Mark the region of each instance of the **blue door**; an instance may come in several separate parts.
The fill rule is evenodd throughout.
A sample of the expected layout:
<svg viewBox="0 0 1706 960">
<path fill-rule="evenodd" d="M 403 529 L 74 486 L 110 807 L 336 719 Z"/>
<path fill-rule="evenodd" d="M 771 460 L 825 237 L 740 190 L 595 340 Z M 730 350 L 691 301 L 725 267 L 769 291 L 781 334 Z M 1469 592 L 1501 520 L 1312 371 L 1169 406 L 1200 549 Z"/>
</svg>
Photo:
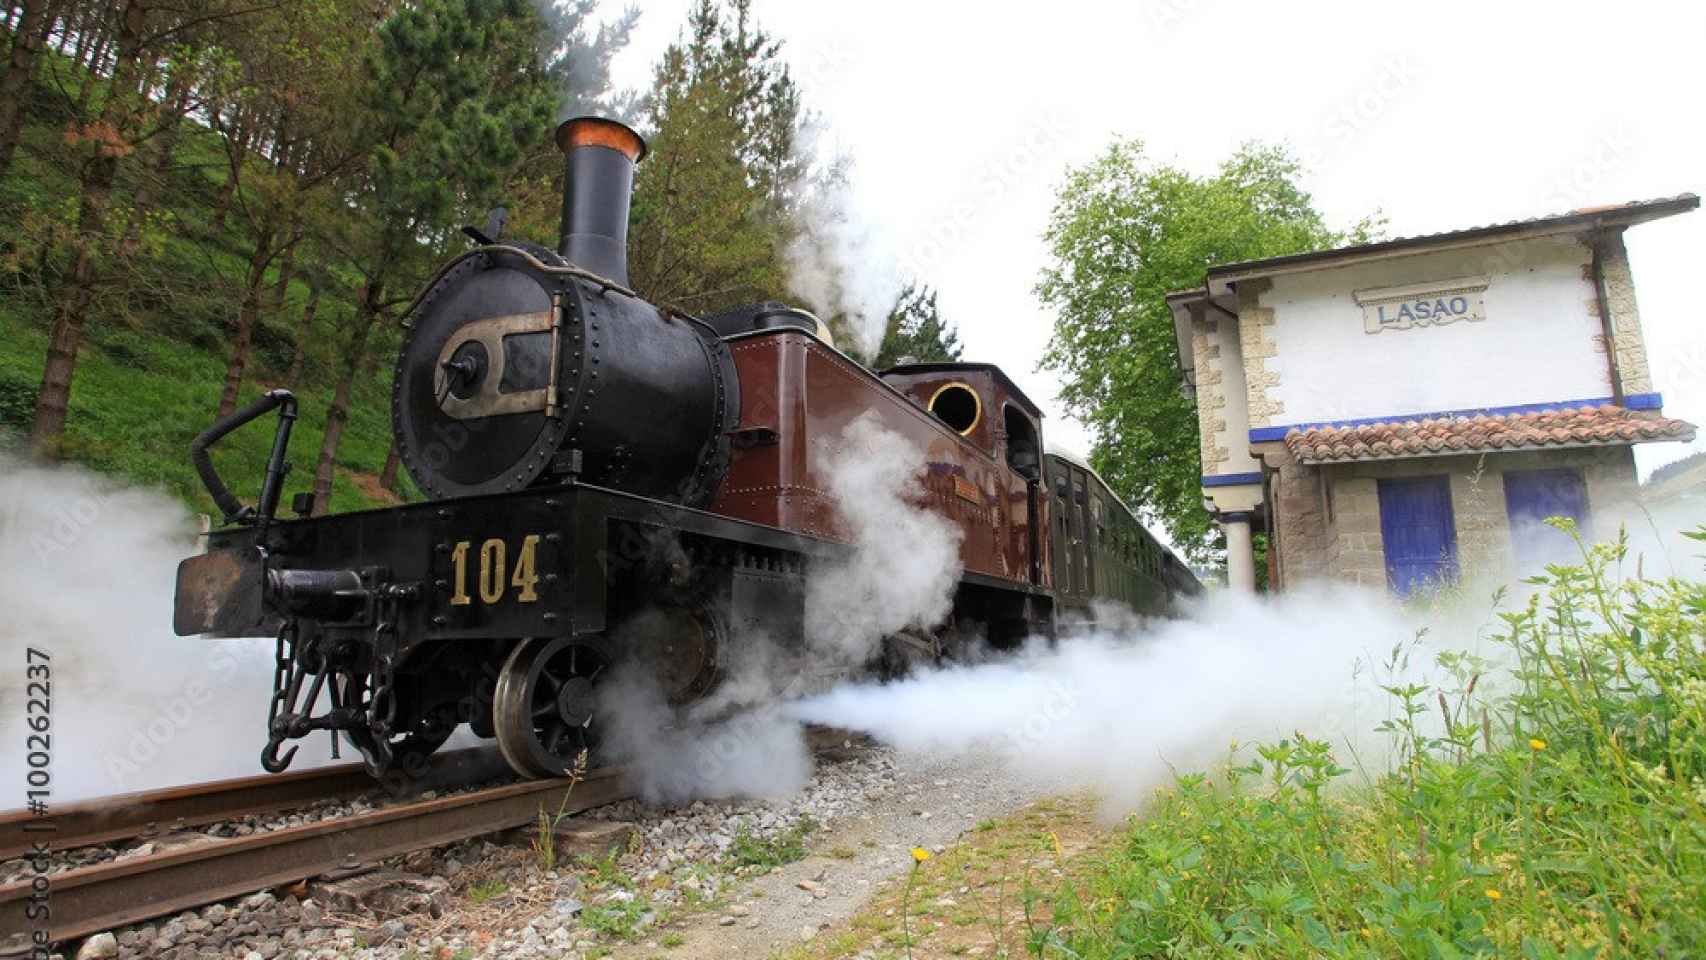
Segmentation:
<svg viewBox="0 0 1706 960">
<path fill-rule="evenodd" d="M 1543 523 L 1549 517 L 1567 517 L 1575 521 L 1578 527 L 1585 529 L 1588 514 L 1585 487 L 1580 472 L 1570 469 L 1550 469 L 1504 473 L 1503 477 L 1514 555 L 1520 571 L 1533 572 L 1545 563 L 1569 561 L 1578 557 L 1577 547 L 1568 535 Z"/>
<path fill-rule="evenodd" d="M 1458 564 L 1454 522 L 1448 476 L 1379 480 L 1378 491 L 1386 570 L 1389 586 L 1399 596 L 1407 596 L 1457 580 Z"/>
</svg>

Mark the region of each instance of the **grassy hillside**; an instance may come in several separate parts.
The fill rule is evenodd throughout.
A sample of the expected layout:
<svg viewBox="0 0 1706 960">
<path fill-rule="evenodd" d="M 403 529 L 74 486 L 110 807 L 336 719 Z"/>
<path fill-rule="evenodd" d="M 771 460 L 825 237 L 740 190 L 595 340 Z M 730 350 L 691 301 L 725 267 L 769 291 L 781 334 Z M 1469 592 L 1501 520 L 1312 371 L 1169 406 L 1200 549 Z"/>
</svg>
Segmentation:
<svg viewBox="0 0 1706 960">
<path fill-rule="evenodd" d="M 133 484 L 157 488 L 204 512 L 215 512 L 189 461 L 189 441 L 213 419 L 223 384 L 225 357 L 202 348 L 138 330 L 106 326 L 96 330 L 80 356 L 64 450 L 66 459 Z M 372 478 L 384 462 L 389 444 L 389 376 L 367 378 L 357 392 L 337 458 L 338 478 L 333 490 L 332 509 L 338 511 L 372 506 L 380 500 L 363 492 L 377 487 Z M 27 432 L 47 346 L 47 332 L 40 316 L 22 317 L 10 305 L 0 304 L 0 429 L 12 432 L 4 441 L 18 446 Z M 228 483 L 247 501 L 253 501 L 270 447 L 273 420 L 269 419 L 230 436 L 216 451 L 215 462 Z M 301 388 L 302 415 L 293 434 L 291 461 L 296 465 L 287 486 L 285 504 L 294 492 L 310 489 L 331 389 L 321 382 Z M 244 389 L 244 403 L 272 385 L 265 379 Z"/>
<path fill-rule="evenodd" d="M 134 484 L 160 489 L 207 513 L 214 509 L 189 463 L 188 444 L 216 415 L 247 256 L 240 213 L 232 212 L 223 228 L 215 228 L 214 203 L 225 177 L 225 159 L 217 138 L 191 121 L 179 139 L 166 182 L 154 190 L 163 200 L 149 209 L 141 251 L 127 262 L 108 265 L 119 276 L 99 294 L 86 328 L 73 385 L 64 451 L 65 460 Z M 56 162 L 55 142 L 64 119 L 51 114 L 52 97 L 43 95 L 11 172 L 0 184 L 0 210 L 16 226 L 0 244 L 7 270 L 0 272 L 0 447 L 20 448 L 31 421 L 47 348 L 51 304 L 39 276 L 40 238 L 52 237 L 74 200 L 76 187 Z M 390 370 L 396 333 L 378 339 L 368 370 L 359 375 L 339 452 L 331 508 L 338 511 L 368 507 L 393 499 L 375 481 L 388 452 Z M 291 473 L 284 497 L 310 488 L 330 400 L 341 327 L 352 313 L 348 292 L 327 290 L 321 297 L 304 382 L 298 385 L 302 416 L 293 435 Z M 281 309 L 262 312 L 242 396 L 243 403 L 280 383 L 288 368 L 309 288 L 293 280 Z M 227 437 L 215 459 L 231 488 L 247 501 L 254 499 L 270 445 L 272 418 Z M 72 69 L 58 59 L 47 68 L 66 75 L 44 81 L 76 89 Z M 131 179 L 149 171 L 154 155 L 140 153 L 129 169 Z M 138 183 L 121 178 L 118 195 L 133 196 Z"/>
</svg>

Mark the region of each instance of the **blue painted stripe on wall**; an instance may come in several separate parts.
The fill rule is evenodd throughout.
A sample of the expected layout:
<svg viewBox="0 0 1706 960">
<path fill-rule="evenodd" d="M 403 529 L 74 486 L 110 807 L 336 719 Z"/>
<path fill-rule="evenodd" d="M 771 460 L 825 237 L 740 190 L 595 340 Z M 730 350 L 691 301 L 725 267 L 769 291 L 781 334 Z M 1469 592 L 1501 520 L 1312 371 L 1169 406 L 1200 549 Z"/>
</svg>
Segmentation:
<svg viewBox="0 0 1706 960">
<path fill-rule="evenodd" d="M 1289 430 L 1328 427 L 1336 428 L 1427 419 L 1541 412 L 1611 404 L 1614 398 L 1602 397 L 1519 405 L 1426 412 L 1329 421 L 1315 421 L 1297 424 L 1252 428 L 1249 432 L 1250 442 L 1266 442 L 1283 440 Z M 1631 410 L 1657 410 L 1662 408 L 1662 394 L 1654 392 L 1626 395 L 1624 405 Z"/>
<path fill-rule="evenodd" d="M 1263 475 L 1259 472 L 1205 476 L 1201 476 L 1201 486 L 1206 487 L 1213 487 L 1252 484 L 1260 484 L 1263 480 Z"/>
</svg>

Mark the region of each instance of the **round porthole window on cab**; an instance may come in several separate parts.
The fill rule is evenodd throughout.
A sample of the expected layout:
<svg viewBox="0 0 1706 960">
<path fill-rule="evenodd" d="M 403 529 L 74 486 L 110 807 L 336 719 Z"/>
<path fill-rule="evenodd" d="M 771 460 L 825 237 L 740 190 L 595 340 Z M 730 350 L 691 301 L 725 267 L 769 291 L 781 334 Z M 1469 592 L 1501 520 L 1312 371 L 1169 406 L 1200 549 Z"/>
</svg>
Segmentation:
<svg viewBox="0 0 1706 960">
<path fill-rule="evenodd" d="M 939 387 L 932 396 L 928 405 L 931 412 L 961 435 L 969 434 L 977 425 L 981 417 L 981 402 L 976 392 L 963 382 L 952 382 Z"/>
</svg>

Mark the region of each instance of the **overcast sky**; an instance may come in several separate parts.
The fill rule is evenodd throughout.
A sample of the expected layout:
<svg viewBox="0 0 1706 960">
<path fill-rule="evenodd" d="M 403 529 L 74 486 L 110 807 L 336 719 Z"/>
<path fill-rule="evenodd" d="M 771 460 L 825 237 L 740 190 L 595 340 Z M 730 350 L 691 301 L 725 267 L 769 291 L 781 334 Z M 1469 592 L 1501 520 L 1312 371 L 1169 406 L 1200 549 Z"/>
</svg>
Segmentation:
<svg viewBox="0 0 1706 960">
<path fill-rule="evenodd" d="M 1089 446 L 1082 428 L 1061 416 L 1054 377 L 1035 368 L 1052 323 L 1031 292 L 1045 258 L 1040 238 L 1062 172 L 1090 159 L 1116 137 L 1141 137 L 1154 157 L 1207 173 L 1243 140 L 1287 141 L 1310 166 L 1307 185 L 1332 224 L 1342 227 L 1378 209 L 1388 217 L 1390 237 L 1429 232 L 1706 189 L 1706 140 L 1701 121 L 1706 82 L 1706 3 L 1380 3 L 1288 4 L 1195 0 L 1013 6 L 876 1 L 852 5 L 755 0 L 759 22 L 780 38 L 809 103 L 828 122 L 827 147 L 852 157 L 856 215 L 873 233 L 866 255 L 868 283 L 881 290 L 897 272 L 916 274 L 939 290 L 943 313 L 958 325 L 967 359 L 999 363 L 1045 408 L 1051 442 L 1083 452 Z M 1667 413 L 1706 426 L 1706 325 L 1689 287 L 1706 267 L 1706 211 L 1632 228 L 1627 236 L 1649 352 Z M 616 64 L 618 83 L 642 88 L 657 57 L 680 30 L 691 0 L 646 0 L 635 41 Z M 1677 443 L 1638 447 L 1641 474 L 1692 451 Z"/>
</svg>

